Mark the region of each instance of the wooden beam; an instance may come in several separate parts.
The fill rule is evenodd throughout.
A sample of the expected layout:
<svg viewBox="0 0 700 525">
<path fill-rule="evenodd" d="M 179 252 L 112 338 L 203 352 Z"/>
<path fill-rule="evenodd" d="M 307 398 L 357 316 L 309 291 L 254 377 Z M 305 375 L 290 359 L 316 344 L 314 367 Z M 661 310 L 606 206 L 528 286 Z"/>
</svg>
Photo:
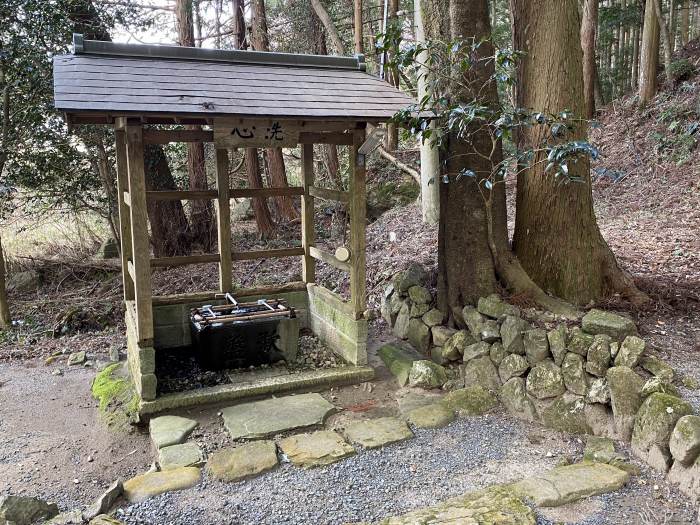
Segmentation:
<svg viewBox="0 0 700 525">
<path fill-rule="evenodd" d="M 301 150 L 301 176 L 304 192 L 301 203 L 302 207 L 301 213 L 302 223 L 302 246 L 304 249 L 304 255 L 302 259 L 302 277 L 305 283 L 313 283 L 315 280 L 315 261 L 310 252 L 310 248 L 315 242 L 314 217 L 314 197 L 308 192 L 314 183 L 314 171 L 313 144 L 303 144 Z"/>
<path fill-rule="evenodd" d="M 323 188 L 312 186 L 308 188 L 309 195 L 327 200 L 336 201 L 344 203 L 348 203 L 350 200 L 350 193 L 345 191 Z"/>
<path fill-rule="evenodd" d="M 229 191 L 230 183 L 228 170 L 229 158 L 227 149 L 216 149 L 216 170 L 218 197 L 216 202 L 217 218 L 218 247 L 219 251 L 219 288 L 223 293 L 232 291 L 232 276 L 231 237 L 230 198 Z"/>
<path fill-rule="evenodd" d="M 127 272 L 133 281 L 135 278 L 135 269 L 132 260 L 128 260 L 127 263 Z"/>
<path fill-rule="evenodd" d="M 338 260 L 334 255 L 330 253 L 320 249 L 314 246 L 309 246 L 309 255 L 315 259 L 322 261 L 336 268 L 346 272 L 351 272 L 351 266 L 349 263 Z"/>
<path fill-rule="evenodd" d="M 131 202 L 130 210 L 131 228 L 133 277 L 134 283 L 138 342 L 153 340 L 153 318 L 151 296 L 150 246 L 148 235 L 148 225 L 142 131 L 142 126 L 128 123 L 126 127 L 126 137 L 129 191 Z"/>
<path fill-rule="evenodd" d="M 303 195 L 304 191 L 304 187 L 275 187 L 271 188 L 231 188 L 229 191 L 230 198 L 262 198 L 276 196 L 290 196 Z"/>
<path fill-rule="evenodd" d="M 175 142 L 213 142 L 213 131 L 203 130 L 166 130 L 144 129 L 143 134 L 143 138 L 144 144 L 165 144 Z"/>
<path fill-rule="evenodd" d="M 334 132 L 332 133 L 310 132 L 304 132 L 299 134 L 299 144 L 323 144 L 346 145 L 352 145 L 353 137 L 351 133 Z"/>
<path fill-rule="evenodd" d="M 351 304 L 343 299 L 341 296 L 321 285 L 314 284 L 311 291 L 324 299 L 322 300 L 334 308 L 348 315 L 353 315 L 353 309 Z"/>
<path fill-rule="evenodd" d="M 269 258 L 278 258 L 303 255 L 305 250 L 301 247 L 296 247 L 294 248 L 273 249 L 267 250 L 260 250 L 240 252 L 234 252 L 230 255 L 234 261 L 251 260 Z"/>
<path fill-rule="evenodd" d="M 146 191 L 146 197 L 148 201 L 179 200 L 212 200 L 218 198 L 218 192 L 215 190 L 162 190 L 158 191 Z"/>
<path fill-rule="evenodd" d="M 195 255 L 178 256 L 166 257 L 162 257 L 150 259 L 150 265 L 152 268 L 157 267 L 167 267 L 180 266 L 194 264 L 212 263 L 219 262 L 220 259 L 219 254 L 197 254 Z"/>
<path fill-rule="evenodd" d="M 123 191 L 122 194 L 123 199 L 122 200 L 124 204 L 128 207 L 132 206 L 131 205 L 131 199 L 130 195 L 128 191 Z M 126 182 L 127 182 L 128 185 L 128 179 Z"/>
<path fill-rule="evenodd" d="M 129 204 L 126 199 L 129 194 L 125 191 L 128 187 L 128 173 L 126 143 L 125 132 L 122 130 L 116 130 L 115 135 L 117 195 L 123 197 L 118 199 L 119 223 L 120 240 L 121 250 L 120 249 L 124 300 L 134 300 L 134 285 L 133 280 L 128 271 L 128 263 L 132 256 L 132 246 Z"/>
<path fill-rule="evenodd" d="M 299 281 L 281 285 L 263 286 L 259 287 L 234 289 L 232 293 L 237 298 L 264 296 L 268 298 L 274 298 L 279 294 L 306 290 L 306 283 Z M 157 306 L 176 304 L 185 304 L 212 301 L 216 299 L 217 291 L 205 291 L 193 293 L 168 295 L 155 297 L 152 298 L 152 305 Z"/>
<path fill-rule="evenodd" d="M 351 267 L 350 276 L 350 300 L 355 318 L 360 319 L 364 313 L 366 306 L 366 239 L 365 235 L 366 223 L 366 157 L 358 151 L 365 139 L 365 130 L 355 130 L 354 135 L 354 143 L 350 151 L 350 204 L 349 208 L 350 216 L 350 251 L 352 255 L 350 263 Z"/>
</svg>

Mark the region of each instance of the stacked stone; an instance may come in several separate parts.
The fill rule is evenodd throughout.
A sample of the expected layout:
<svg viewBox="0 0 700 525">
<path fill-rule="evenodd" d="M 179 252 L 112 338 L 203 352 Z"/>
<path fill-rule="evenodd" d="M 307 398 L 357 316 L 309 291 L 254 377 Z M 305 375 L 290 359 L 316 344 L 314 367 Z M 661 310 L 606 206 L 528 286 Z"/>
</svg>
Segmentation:
<svg viewBox="0 0 700 525">
<path fill-rule="evenodd" d="M 549 326 L 547 330 L 533 325 L 522 318 L 518 308 L 505 302 L 496 294 L 479 299 L 476 306 L 466 306 L 456 317 L 457 328 L 442 326 L 442 315 L 430 313 L 430 322 L 426 322 L 426 314 L 433 311 L 431 298 L 421 279 L 426 274 L 414 268 L 398 275 L 386 294 L 382 310 L 395 335 L 408 341 L 417 351 L 415 357 L 403 352 L 403 384 L 434 389 L 449 376 L 421 361 L 429 355 L 435 364 L 450 370 L 459 369 L 461 382 L 453 387 L 479 385 L 497 394 L 505 408 L 513 415 L 563 431 L 604 436 L 630 441 L 635 454 L 659 470 L 667 471 L 673 462 L 673 451 L 668 442 L 678 419 L 692 413 L 691 407 L 681 399 L 673 384 L 673 370 L 657 357 L 648 354 L 644 340 L 638 337 L 635 324 L 626 317 L 596 309 L 589 311 L 582 319 L 579 327 L 553 323 L 554 316 L 539 324 Z M 700 462 L 696 462 L 700 449 L 700 418 L 698 418 L 697 453 L 691 460 L 684 456 L 674 471 L 693 469 L 693 485 L 700 494 Z M 413 381 L 410 374 L 421 368 L 421 381 Z"/>
</svg>

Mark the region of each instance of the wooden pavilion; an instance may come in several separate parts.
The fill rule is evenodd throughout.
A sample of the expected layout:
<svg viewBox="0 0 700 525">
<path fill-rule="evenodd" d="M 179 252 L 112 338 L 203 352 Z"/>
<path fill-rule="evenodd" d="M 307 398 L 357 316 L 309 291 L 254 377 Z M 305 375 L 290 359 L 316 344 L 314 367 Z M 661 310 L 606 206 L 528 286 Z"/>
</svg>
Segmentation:
<svg viewBox="0 0 700 525">
<path fill-rule="evenodd" d="M 374 373 L 366 364 L 367 321 L 362 317 L 365 310 L 365 226 L 366 222 L 365 155 L 362 149 L 368 124 L 384 123 L 413 100 L 392 86 L 366 73 L 363 56 L 339 57 L 128 44 L 83 40 L 82 35 L 74 35 L 74 53 L 54 57 L 55 107 L 65 113 L 69 125 L 94 124 L 112 125 L 115 129 L 124 300 L 126 312 L 129 371 L 141 400 L 142 415 L 178 406 L 226 400 L 281 391 L 368 380 Z M 244 300 L 275 296 L 284 298 L 301 312 L 301 324 L 310 328 L 322 341 L 354 366 L 201 389 L 184 393 L 157 395 L 156 354 L 161 349 L 189 344 L 188 312 L 193 305 L 216 302 L 216 295 L 229 291 Z M 218 230 L 218 253 L 151 258 L 146 203 L 155 200 L 215 200 Z M 255 197 L 302 196 L 302 247 L 236 253 L 231 246 L 230 198 Z M 216 189 L 201 191 L 146 191 L 143 145 L 172 142 L 213 142 L 216 149 Z M 242 147 L 301 147 L 301 187 L 233 189 L 229 187 L 228 149 Z M 292 256 L 301 256 L 303 281 L 262 288 L 233 290 L 232 273 L 233 261 Z M 219 290 L 153 297 L 150 274 L 153 268 L 201 263 L 219 263 Z M 349 256 L 341 258 L 314 245 L 314 198 L 347 203 L 349 212 Z M 313 144 L 349 145 L 351 174 L 348 191 L 331 190 L 314 185 Z M 348 301 L 315 282 L 316 259 L 349 273 L 350 297 Z M 201 130 L 165 129 L 163 125 L 181 126 L 195 123 L 210 128 Z"/>
</svg>

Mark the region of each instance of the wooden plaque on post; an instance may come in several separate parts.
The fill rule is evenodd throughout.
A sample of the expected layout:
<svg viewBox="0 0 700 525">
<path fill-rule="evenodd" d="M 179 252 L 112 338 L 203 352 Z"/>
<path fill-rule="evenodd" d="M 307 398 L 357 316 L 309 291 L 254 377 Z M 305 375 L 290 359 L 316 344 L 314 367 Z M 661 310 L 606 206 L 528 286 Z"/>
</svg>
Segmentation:
<svg viewBox="0 0 700 525">
<path fill-rule="evenodd" d="M 214 121 L 214 141 L 216 148 L 248 148 L 252 147 L 259 148 L 294 147 L 299 143 L 300 128 L 297 122 L 271 119 L 267 120 L 245 119 L 228 119 L 224 121 Z"/>
</svg>

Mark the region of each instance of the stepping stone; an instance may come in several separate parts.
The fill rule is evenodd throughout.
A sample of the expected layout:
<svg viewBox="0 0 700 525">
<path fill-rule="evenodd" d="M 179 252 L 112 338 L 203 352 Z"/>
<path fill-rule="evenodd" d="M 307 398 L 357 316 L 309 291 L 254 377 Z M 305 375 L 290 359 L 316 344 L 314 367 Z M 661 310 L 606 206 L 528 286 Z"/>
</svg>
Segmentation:
<svg viewBox="0 0 700 525">
<path fill-rule="evenodd" d="M 555 468 L 539 476 L 523 480 L 512 485 L 513 490 L 518 494 L 531 500 L 538 506 L 547 507 L 554 507 L 577 501 L 584 498 L 618 490 L 627 484 L 630 478 L 630 474 L 608 464 L 600 463 L 579 463 Z"/>
<path fill-rule="evenodd" d="M 150 420 L 149 428 L 150 434 L 153 442 L 157 449 L 182 443 L 187 437 L 198 425 L 197 421 L 182 417 L 176 416 L 162 416 Z"/>
<path fill-rule="evenodd" d="M 307 468 L 331 464 L 355 454 L 355 449 L 343 439 L 341 435 L 333 431 L 322 430 L 311 433 L 296 435 L 283 439 L 279 444 L 281 450 L 294 465 Z"/>
<path fill-rule="evenodd" d="M 433 404 L 417 408 L 408 413 L 408 421 L 414 426 L 418 428 L 441 428 L 454 421 L 455 415 L 453 411 L 441 403 Z"/>
<path fill-rule="evenodd" d="M 463 524 L 467 525 L 486 524 L 513 525 L 536 525 L 536 516 L 533 510 L 529 507 L 512 491 L 508 487 L 497 485 L 482 490 L 471 492 L 452 498 L 430 507 L 413 511 L 401 516 L 390 517 L 381 521 L 381 525 L 411 525 L 422 524 L 439 525 L 444 524 L 449 525 Z"/>
<path fill-rule="evenodd" d="M 246 443 L 234 448 L 221 449 L 210 455 L 207 465 L 207 469 L 212 477 L 219 480 L 229 482 L 239 481 L 257 475 L 275 468 L 278 464 L 276 445 L 271 441 L 265 440 Z"/>
<path fill-rule="evenodd" d="M 223 409 L 223 418 L 225 427 L 233 439 L 260 439 L 290 430 L 317 425 L 322 425 L 329 414 L 335 411 L 336 407 L 316 393 L 282 397 L 241 404 Z"/>
<path fill-rule="evenodd" d="M 405 422 L 397 418 L 391 417 L 351 422 L 345 427 L 345 435 L 351 442 L 356 443 L 365 448 L 377 448 L 392 443 L 403 441 L 412 438 L 413 434 Z"/>
<path fill-rule="evenodd" d="M 202 452 L 196 443 L 185 443 L 183 444 L 173 445 L 161 448 L 159 451 L 158 461 L 161 471 L 170 470 L 181 467 L 190 467 L 199 466 L 204 463 L 204 460 Z"/>
<path fill-rule="evenodd" d="M 129 502 L 134 503 L 143 501 L 157 495 L 168 492 L 187 489 L 197 484 L 200 480 L 200 469 L 193 467 L 183 467 L 161 472 L 151 472 L 139 475 L 123 483 L 124 495 Z"/>
<path fill-rule="evenodd" d="M 409 375 L 414 361 L 418 361 L 425 358 L 411 347 L 399 342 L 394 343 L 388 343 L 379 348 L 377 353 L 385 365 L 395 377 L 400 387 L 405 386 L 409 379 Z"/>
<path fill-rule="evenodd" d="M 420 407 L 434 404 L 443 399 L 444 395 L 436 392 L 428 392 L 421 389 L 401 388 L 394 394 L 401 414 L 405 416 L 414 409 Z"/>
</svg>

